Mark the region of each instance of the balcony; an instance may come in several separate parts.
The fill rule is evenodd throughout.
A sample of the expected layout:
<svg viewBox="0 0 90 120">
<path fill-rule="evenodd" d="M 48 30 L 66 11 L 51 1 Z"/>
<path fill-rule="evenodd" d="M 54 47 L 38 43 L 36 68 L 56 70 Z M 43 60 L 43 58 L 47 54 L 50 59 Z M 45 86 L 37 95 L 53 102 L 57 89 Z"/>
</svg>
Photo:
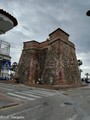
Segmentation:
<svg viewBox="0 0 90 120">
<path fill-rule="evenodd" d="M 6 60 L 11 58 L 10 55 L 10 44 L 8 42 L 1 40 L 0 41 L 0 59 L 3 60 L 1 59 L 6 59 Z"/>
</svg>

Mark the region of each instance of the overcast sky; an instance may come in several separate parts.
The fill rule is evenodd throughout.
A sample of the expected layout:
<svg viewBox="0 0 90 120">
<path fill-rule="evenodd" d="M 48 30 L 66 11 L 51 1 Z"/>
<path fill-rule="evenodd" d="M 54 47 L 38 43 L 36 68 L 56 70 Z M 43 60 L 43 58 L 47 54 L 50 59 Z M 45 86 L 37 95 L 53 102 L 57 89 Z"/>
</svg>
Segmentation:
<svg viewBox="0 0 90 120">
<path fill-rule="evenodd" d="M 51 32 L 58 28 L 60 28 L 62 29 L 70 35 L 69 40 L 75 44 L 77 56 L 77 59 L 81 59 L 83 63 L 83 64 L 81 67 L 83 71 L 82 76 L 83 74 L 83 77 L 86 72 L 90 73 L 90 17 L 86 16 L 86 11 L 90 9 L 90 0 L 0 0 L 0 9 L 3 9 L 8 12 L 16 18 L 18 22 L 18 26 L 9 31 L 5 34 L 0 36 L 0 39 L 4 40 L 10 43 L 11 45 L 11 53 L 12 60 L 10 61 L 14 62 L 14 61 L 18 62 L 21 55 L 22 50 L 23 46 L 23 42 L 33 40 L 42 41 L 46 40 L 46 39 Z"/>
</svg>

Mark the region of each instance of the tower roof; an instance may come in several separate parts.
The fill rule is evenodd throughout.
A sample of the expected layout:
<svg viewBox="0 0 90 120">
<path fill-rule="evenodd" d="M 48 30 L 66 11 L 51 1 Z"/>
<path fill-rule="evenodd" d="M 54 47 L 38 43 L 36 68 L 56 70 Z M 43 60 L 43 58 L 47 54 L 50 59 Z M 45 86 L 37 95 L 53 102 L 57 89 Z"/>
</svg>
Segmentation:
<svg viewBox="0 0 90 120">
<path fill-rule="evenodd" d="M 58 31 L 62 31 L 64 33 L 68 36 L 70 35 L 61 29 L 59 28 L 57 29 L 51 33 L 50 32 L 49 36 Z"/>
</svg>

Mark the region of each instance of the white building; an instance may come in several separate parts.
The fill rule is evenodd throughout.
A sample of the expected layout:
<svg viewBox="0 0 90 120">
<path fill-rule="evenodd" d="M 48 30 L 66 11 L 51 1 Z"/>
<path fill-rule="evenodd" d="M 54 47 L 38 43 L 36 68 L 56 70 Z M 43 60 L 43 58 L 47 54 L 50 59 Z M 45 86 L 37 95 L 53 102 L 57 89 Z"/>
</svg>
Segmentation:
<svg viewBox="0 0 90 120">
<path fill-rule="evenodd" d="M 4 41 L 0 40 L 0 79 L 8 79 L 9 77 L 9 72 L 11 65 L 10 58 L 11 60 L 10 53 L 10 44 Z"/>
<path fill-rule="evenodd" d="M 11 64 L 10 59 L 11 61 L 10 52 L 10 44 L 9 43 L 2 40 L 0 40 L 0 79 L 8 79 L 9 78 L 8 74 L 9 76 L 9 72 Z M 0 34 L 3 34 L 12 29 L 14 28 L 12 27 L 14 27 L 18 24 L 16 18 L 13 17 L 13 16 L 2 9 L 0 9 Z"/>
</svg>

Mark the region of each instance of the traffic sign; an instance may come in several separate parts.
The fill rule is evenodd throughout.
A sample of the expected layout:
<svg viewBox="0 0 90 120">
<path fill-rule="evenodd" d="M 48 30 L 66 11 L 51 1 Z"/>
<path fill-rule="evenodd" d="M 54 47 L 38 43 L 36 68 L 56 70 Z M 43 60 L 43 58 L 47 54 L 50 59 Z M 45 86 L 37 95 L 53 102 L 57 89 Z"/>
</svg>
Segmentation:
<svg viewBox="0 0 90 120">
<path fill-rule="evenodd" d="M 11 65 L 11 62 L 9 61 L 2 61 L 2 69 L 10 69 Z"/>
</svg>

